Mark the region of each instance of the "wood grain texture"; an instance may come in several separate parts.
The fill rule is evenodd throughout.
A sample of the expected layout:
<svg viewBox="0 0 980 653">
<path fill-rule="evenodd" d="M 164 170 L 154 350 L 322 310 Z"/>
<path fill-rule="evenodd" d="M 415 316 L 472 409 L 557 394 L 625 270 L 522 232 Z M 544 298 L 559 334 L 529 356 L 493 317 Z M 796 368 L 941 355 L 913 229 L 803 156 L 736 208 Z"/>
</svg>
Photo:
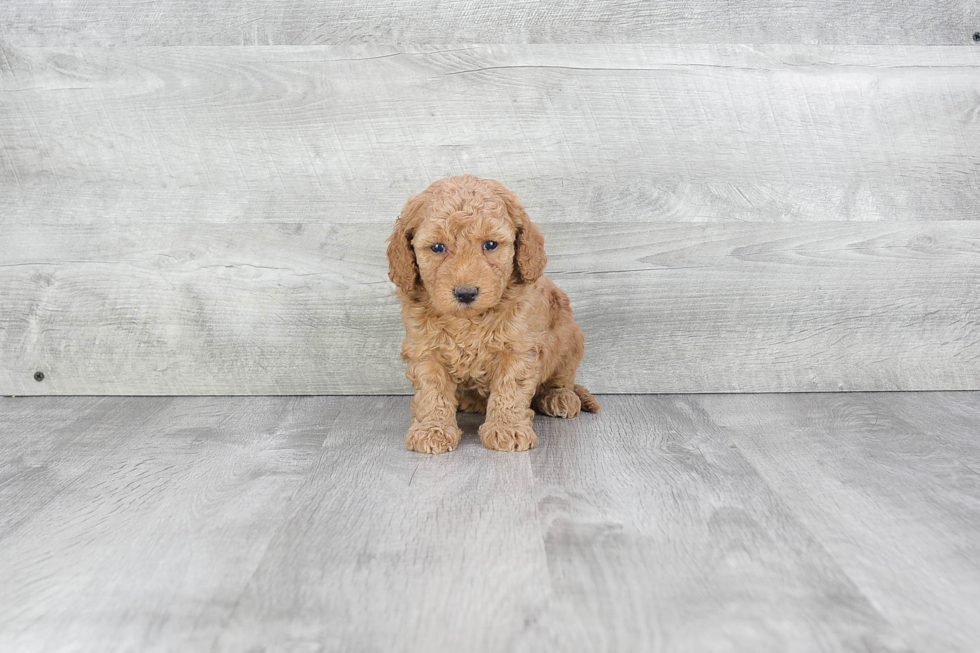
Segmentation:
<svg viewBox="0 0 980 653">
<path fill-rule="evenodd" d="M 549 238 L 550 272 L 569 293 L 590 340 L 582 377 L 597 392 L 978 389 L 977 226 L 980 213 L 980 49 L 895 46 L 458 45 L 422 48 L 383 46 L 30 48 L 4 47 L 0 61 L 0 351 L 0 393 L 142 394 L 406 393 L 397 351 L 402 334 L 381 254 L 391 221 L 407 196 L 446 174 L 469 172 L 501 179 L 518 192 Z M 38 369 L 49 376 L 42 385 L 31 379 Z"/>
<path fill-rule="evenodd" d="M 374 221 L 395 215 L 406 198 L 440 177 L 465 172 L 503 180 L 519 193 L 540 221 L 766 221 L 975 219 L 980 211 L 980 110 L 980 48 L 767 46 L 511 45 L 399 49 L 387 46 L 215 48 L 5 48 L 0 59 L 0 184 L 0 222 L 79 222 L 301 220 Z"/>
<path fill-rule="evenodd" d="M 29 413 L 15 416 L 22 399 L 5 399 L 0 410 L 4 447 L 14 446 L 15 456 L 2 461 L 4 496 L 27 505 L 4 503 L 4 511 L 20 509 L 20 520 L 0 526 L 0 648 L 6 651 L 106 650 L 119 651 L 207 651 L 285 516 L 285 508 L 304 481 L 331 423 L 343 406 L 337 400 L 300 398 L 114 398 L 108 401 L 63 397 L 63 403 L 34 403 Z"/>
<path fill-rule="evenodd" d="M 2 432 L 3 455 L 0 464 L 0 539 L 6 537 L 68 487 L 91 467 L 92 457 L 76 454 L 88 438 L 100 439 L 106 447 L 124 446 L 129 430 L 140 427 L 143 419 L 135 419 L 131 411 L 120 409 L 120 402 L 98 397 L 89 398 L 73 397 L 58 403 L 50 403 L 43 412 L 36 412 L 38 404 L 12 401 L 4 404 Z M 145 402 L 143 418 L 155 415 L 163 402 Z"/>
<path fill-rule="evenodd" d="M 541 637 L 523 650 L 646 651 L 779 651 L 908 650 L 897 624 L 884 619 L 780 501 L 692 398 L 683 396 L 602 397 L 603 411 L 594 419 L 565 422 L 539 418 L 539 447 L 531 457 L 554 599 L 532 633 Z"/>
<path fill-rule="evenodd" d="M 19 464 L 55 470 L 76 459 L 84 468 L 50 500 L 37 507 L 13 530 L 0 530 L 0 645 L 4 650 L 195 651 L 352 650 L 417 651 L 754 651 L 912 651 L 911 644 L 933 636 L 928 651 L 954 651 L 958 639 L 972 633 L 973 604 L 956 600 L 980 588 L 976 574 L 957 575 L 970 550 L 951 561 L 942 554 L 970 538 L 980 522 L 963 476 L 933 473 L 944 467 L 942 447 L 916 441 L 912 426 L 895 449 L 887 438 L 871 438 L 847 450 L 853 468 L 869 466 L 874 483 L 900 482 L 895 489 L 912 506 L 934 505 L 930 525 L 951 539 L 943 541 L 924 526 L 904 525 L 913 542 L 893 539 L 895 525 L 880 520 L 880 504 L 851 501 L 849 513 L 823 513 L 768 479 L 729 437 L 743 438 L 739 421 L 755 417 L 759 399 L 751 397 L 604 397 L 601 413 L 568 420 L 538 417 L 539 449 L 516 455 L 484 450 L 476 435 L 481 416 L 461 415 L 464 438 L 454 453 L 433 457 L 405 451 L 403 435 L 410 421 L 405 397 L 203 398 L 0 398 L 0 431 L 6 443 L 35 451 Z M 822 472 L 826 457 L 807 439 L 791 438 L 797 475 L 810 480 L 813 492 L 837 496 L 839 481 Z M 839 411 L 837 395 L 787 395 L 773 421 L 790 429 L 817 410 Z M 876 601 L 887 590 L 886 609 L 901 601 L 933 601 L 947 612 L 937 621 L 890 616 Z M 842 536 L 864 547 L 849 553 L 809 531 L 821 516 L 838 521 Z M 901 392 L 887 397 L 893 407 L 926 422 L 937 408 Z M 931 548 L 930 583 L 902 557 L 909 547 Z M 34 476 L 7 476 L 13 496 L 23 496 L 39 486 Z M 847 417 L 851 440 L 876 434 L 872 421 Z M 61 449 L 45 445 L 67 435 L 75 435 Z M 901 517 L 902 505 L 885 501 L 884 508 Z M 926 447 L 930 463 L 916 463 Z"/>
<path fill-rule="evenodd" d="M 476 433 L 478 417 L 463 415 L 464 440 L 452 458 L 406 452 L 403 436 L 410 424 L 407 399 L 375 398 L 344 399 L 345 410 L 329 434 L 307 484 L 238 601 L 213 650 L 232 652 L 246 650 L 335 650 L 498 651 L 514 649 L 548 597 L 547 567 L 528 456 L 502 456 L 481 446 Z"/>
<path fill-rule="evenodd" d="M 708 413 L 806 527 L 891 622 L 902 625 L 907 640 L 914 650 L 974 652 L 980 633 L 973 606 L 980 604 L 980 493 L 977 394 L 963 394 L 974 408 L 965 410 L 946 394 L 919 393 L 911 395 L 850 394 L 814 396 L 712 396 L 700 398 Z"/>
<path fill-rule="evenodd" d="M 490 4 L 469 0 L 438 2 L 431 0 L 404 0 L 346 3 L 335 0 L 316 2 L 312 0 L 220 2 L 161 0 L 150 10 L 141 5 L 90 0 L 68 3 L 51 0 L 9 0 L 0 6 L 0 31 L 18 45 L 266 45 L 335 44 L 370 42 L 401 43 L 479 42 L 532 43 L 656 42 L 695 43 L 967 44 L 979 18 L 976 4 L 966 0 L 912 1 L 889 3 L 860 0 L 844 3 L 814 3 L 801 0 L 754 0 L 736 3 L 708 0 L 693 3 L 675 0 L 648 3 L 624 0 L 577 1 L 558 3 L 524 0 L 504 0 Z"/>
<path fill-rule="evenodd" d="M 974 316 L 980 308 L 980 222 L 941 221 L 912 223 L 698 224 L 608 224 L 600 236 L 591 225 L 573 223 L 544 225 L 550 261 L 546 271 L 569 295 L 588 343 L 580 380 L 597 392 L 683 392 L 899 389 L 967 389 L 980 386 L 980 326 Z M 5 394 L 357 394 L 410 392 L 398 353 L 404 333 L 383 253 L 390 224 L 176 224 L 143 224 L 138 231 L 122 232 L 95 225 L 12 226 L 3 233 L 8 247 L 0 255 L 0 277 L 6 310 L 0 314 L 0 387 Z M 32 379 L 37 370 L 47 375 L 41 384 Z"/>
</svg>

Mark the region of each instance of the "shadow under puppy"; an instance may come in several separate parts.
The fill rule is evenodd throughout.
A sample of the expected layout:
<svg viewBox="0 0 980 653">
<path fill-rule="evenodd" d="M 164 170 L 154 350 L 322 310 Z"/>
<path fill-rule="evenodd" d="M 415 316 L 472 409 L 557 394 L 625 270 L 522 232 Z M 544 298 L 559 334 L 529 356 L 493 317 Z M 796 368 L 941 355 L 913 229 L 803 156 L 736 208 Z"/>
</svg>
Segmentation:
<svg viewBox="0 0 980 653">
<path fill-rule="evenodd" d="M 401 352 L 416 393 L 411 401 L 412 423 L 406 438 L 407 448 L 428 454 L 455 450 L 461 437 L 455 410 L 487 413 L 478 435 L 487 448 L 504 451 L 524 451 L 536 445 L 531 406 L 545 415 L 569 418 L 600 409 L 597 400 L 583 387 L 573 381 L 584 350 L 584 336 L 573 318 L 567 295 L 542 274 L 546 263 L 543 234 L 530 220 L 518 197 L 497 181 L 466 175 L 441 179 L 407 200 L 388 242 L 389 278 L 397 285 L 406 335 Z"/>
</svg>

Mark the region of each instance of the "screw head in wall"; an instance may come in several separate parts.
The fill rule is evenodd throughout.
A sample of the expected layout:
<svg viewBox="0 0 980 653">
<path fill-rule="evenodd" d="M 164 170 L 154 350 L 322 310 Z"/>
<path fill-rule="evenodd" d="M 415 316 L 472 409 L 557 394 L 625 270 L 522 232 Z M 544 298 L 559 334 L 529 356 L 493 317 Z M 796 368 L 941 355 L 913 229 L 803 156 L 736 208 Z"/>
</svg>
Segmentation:
<svg viewBox="0 0 980 653">
<path fill-rule="evenodd" d="M 40 382 L 44 380 L 45 376 L 43 372 L 37 371 L 39 372 L 35 372 L 34 376 L 34 380 L 38 382 Z"/>
</svg>

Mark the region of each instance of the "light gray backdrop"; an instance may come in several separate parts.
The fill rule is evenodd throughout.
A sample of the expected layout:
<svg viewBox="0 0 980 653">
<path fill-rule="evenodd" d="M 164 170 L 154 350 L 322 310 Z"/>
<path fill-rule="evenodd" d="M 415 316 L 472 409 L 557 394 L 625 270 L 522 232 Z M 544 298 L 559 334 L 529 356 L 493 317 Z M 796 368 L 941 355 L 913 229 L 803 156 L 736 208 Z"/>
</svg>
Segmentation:
<svg viewBox="0 0 980 653">
<path fill-rule="evenodd" d="M 588 341 L 580 379 L 595 392 L 674 392 L 980 389 L 980 46 L 970 38 L 980 27 L 977 2 L 629 2 L 375 3 L 303 2 L 100 4 L 9 0 L 0 5 L 0 394 L 213 394 L 398 393 L 410 391 L 397 353 L 403 333 L 384 255 L 384 241 L 405 198 L 441 177 L 465 172 L 499 179 L 519 194 L 546 235 L 550 275 L 568 292 Z"/>
</svg>

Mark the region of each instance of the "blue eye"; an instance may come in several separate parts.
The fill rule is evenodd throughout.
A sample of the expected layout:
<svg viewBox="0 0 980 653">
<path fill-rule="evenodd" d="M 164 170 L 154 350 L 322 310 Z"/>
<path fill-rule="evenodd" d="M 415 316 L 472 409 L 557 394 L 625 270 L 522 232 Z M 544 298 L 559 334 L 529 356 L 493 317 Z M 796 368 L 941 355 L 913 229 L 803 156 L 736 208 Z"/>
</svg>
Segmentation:
<svg viewBox="0 0 980 653">
<path fill-rule="evenodd" d="M 488 240 L 483 245 L 483 249 L 487 251 L 491 251 L 497 248 L 498 244 L 496 241 Z"/>
<path fill-rule="evenodd" d="M 435 253 L 444 253 L 446 250 L 445 244 L 438 243 L 433 245 L 429 248 Z"/>
</svg>

